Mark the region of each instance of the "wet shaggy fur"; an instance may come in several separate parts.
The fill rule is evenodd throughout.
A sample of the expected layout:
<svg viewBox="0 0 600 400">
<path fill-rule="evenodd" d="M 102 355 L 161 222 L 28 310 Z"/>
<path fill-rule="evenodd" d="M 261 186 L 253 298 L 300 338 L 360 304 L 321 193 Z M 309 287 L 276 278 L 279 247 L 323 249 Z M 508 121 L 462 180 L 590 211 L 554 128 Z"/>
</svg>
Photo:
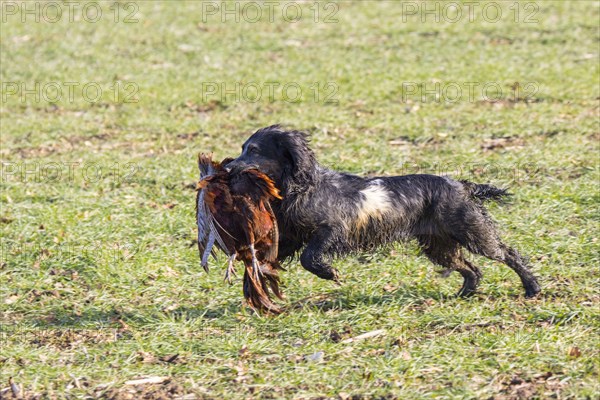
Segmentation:
<svg viewBox="0 0 600 400">
<path fill-rule="evenodd" d="M 276 125 L 258 130 L 243 144 L 241 156 L 225 166 L 229 170 L 243 169 L 253 166 L 270 176 L 282 193 L 283 199 L 272 203 L 278 221 L 280 238 L 278 259 L 283 260 L 300 253 L 301 266 L 323 279 L 339 280 L 338 271 L 330 266 L 332 258 L 370 249 L 399 240 L 414 239 L 419 243 L 424 253 L 432 262 L 452 271 L 458 271 L 465 280 L 458 294 L 464 296 L 473 294 L 482 279 L 481 270 L 464 257 L 463 250 L 505 263 L 519 275 L 528 298 L 540 293 L 540 286 L 519 253 L 501 241 L 494 224 L 482 203 L 490 199 L 497 200 L 507 195 L 506 191 L 495 187 L 426 174 L 386 177 L 366 178 L 330 170 L 319 165 L 308 143 L 307 134 L 297 131 L 285 131 Z"/>
</svg>

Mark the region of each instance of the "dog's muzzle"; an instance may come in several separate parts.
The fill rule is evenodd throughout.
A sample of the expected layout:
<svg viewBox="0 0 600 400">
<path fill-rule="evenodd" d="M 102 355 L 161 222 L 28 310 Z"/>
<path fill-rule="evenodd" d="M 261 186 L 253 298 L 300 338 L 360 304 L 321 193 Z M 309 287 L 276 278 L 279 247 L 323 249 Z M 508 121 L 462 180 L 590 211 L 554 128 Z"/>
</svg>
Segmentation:
<svg viewBox="0 0 600 400">
<path fill-rule="evenodd" d="M 224 167 L 227 172 L 236 174 L 244 171 L 254 169 L 258 170 L 259 168 L 257 164 L 249 163 L 247 163 L 243 161 L 237 160 L 233 160 L 233 161 L 229 163 Z"/>
</svg>

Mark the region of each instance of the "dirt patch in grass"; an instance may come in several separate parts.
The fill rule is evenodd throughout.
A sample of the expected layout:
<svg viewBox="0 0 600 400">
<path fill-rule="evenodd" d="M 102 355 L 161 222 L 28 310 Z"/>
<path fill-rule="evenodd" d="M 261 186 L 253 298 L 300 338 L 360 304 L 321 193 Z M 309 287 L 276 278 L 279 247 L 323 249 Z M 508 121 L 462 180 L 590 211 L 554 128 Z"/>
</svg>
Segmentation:
<svg viewBox="0 0 600 400">
<path fill-rule="evenodd" d="M 523 139 L 518 137 L 508 136 L 503 137 L 493 138 L 484 141 L 481 145 L 482 150 L 486 151 L 507 150 L 519 149 L 524 147 L 525 143 Z"/>
<path fill-rule="evenodd" d="M 548 371 L 547 373 L 539 374 L 532 377 L 523 377 L 516 375 L 509 379 L 501 383 L 502 387 L 499 391 L 498 395 L 493 397 L 494 400 L 522 400 L 534 398 L 560 398 L 560 393 L 568 383 L 561 380 L 561 377 L 555 376 Z"/>
<path fill-rule="evenodd" d="M 144 399 L 153 400 L 191 399 L 195 399 L 198 398 L 194 395 L 186 396 L 186 391 L 182 385 L 167 378 L 164 382 L 155 384 L 125 385 L 119 388 L 112 388 L 104 392 L 96 393 L 97 398 L 111 400 L 146 400 Z"/>
<path fill-rule="evenodd" d="M 91 343 L 95 344 L 104 343 L 110 343 L 116 341 L 122 334 L 116 329 L 106 329 L 102 330 L 86 329 L 45 329 L 43 330 L 33 330 L 26 333 L 30 338 L 29 343 L 42 347 L 50 346 L 59 349 L 65 349 L 76 348 L 81 345 Z"/>
</svg>

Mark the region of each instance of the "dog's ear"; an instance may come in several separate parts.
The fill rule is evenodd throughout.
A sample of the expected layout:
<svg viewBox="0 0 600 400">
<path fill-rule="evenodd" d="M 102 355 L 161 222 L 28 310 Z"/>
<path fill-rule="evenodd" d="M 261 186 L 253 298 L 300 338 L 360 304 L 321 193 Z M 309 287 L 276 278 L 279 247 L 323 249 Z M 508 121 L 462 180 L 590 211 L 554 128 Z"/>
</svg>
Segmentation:
<svg viewBox="0 0 600 400">
<path fill-rule="evenodd" d="M 302 177 L 308 174 L 312 174 L 315 167 L 315 158 L 313 153 L 308 144 L 308 136 L 306 133 L 298 131 L 291 131 L 286 132 L 285 139 L 286 142 L 284 146 L 285 152 L 285 156 L 289 159 L 292 169 L 291 171 L 285 171 L 296 177 Z"/>
</svg>

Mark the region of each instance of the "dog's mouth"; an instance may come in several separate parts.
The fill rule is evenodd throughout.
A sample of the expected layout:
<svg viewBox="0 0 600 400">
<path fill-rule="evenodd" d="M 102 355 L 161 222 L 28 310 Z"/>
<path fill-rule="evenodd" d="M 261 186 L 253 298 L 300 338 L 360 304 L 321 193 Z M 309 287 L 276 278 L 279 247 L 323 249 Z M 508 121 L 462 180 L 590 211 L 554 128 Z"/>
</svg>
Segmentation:
<svg viewBox="0 0 600 400">
<path fill-rule="evenodd" d="M 229 167 L 225 167 L 225 169 L 228 173 L 232 174 L 236 174 L 241 173 L 252 171 L 260 171 L 260 169 L 258 165 L 254 164 L 247 164 L 249 165 L 237 166 Z"/>
<path fill-rule="evenodd" d="M 259 165 L 251 165 L 244 167 L 240 172 L 257 171 L 261 172 L 258 166 Z"/>
</svg>

